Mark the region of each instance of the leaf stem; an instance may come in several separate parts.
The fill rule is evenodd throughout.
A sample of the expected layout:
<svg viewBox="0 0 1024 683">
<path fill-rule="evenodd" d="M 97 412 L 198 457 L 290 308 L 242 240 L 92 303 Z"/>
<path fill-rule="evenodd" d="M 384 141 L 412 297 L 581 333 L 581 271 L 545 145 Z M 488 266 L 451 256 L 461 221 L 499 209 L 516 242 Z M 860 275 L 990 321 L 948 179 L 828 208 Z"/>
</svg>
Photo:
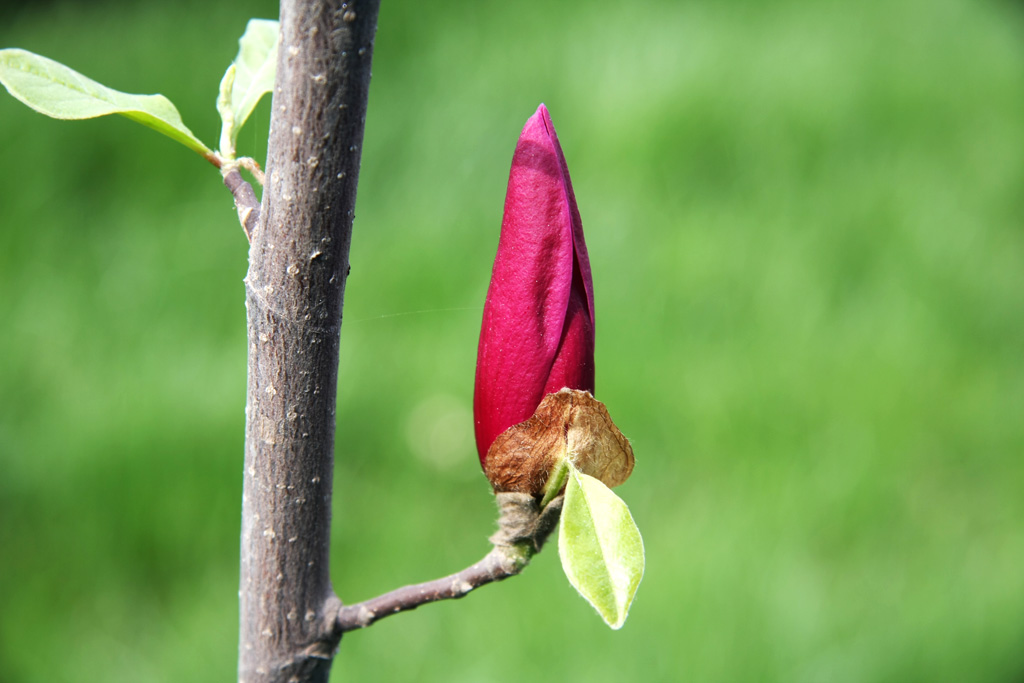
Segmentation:
<svg viewBox="0 0 1024 683">
<path fill-rule="evenodd" d="M 542 509 L 557 496 L 565 484 L 568 476 L 570 464 L 568 458 L 564 458 L 559 465 L 557 469 L 553 471 L 549 478 L 545 489 L 545 493 L 540 504 Z"/>
</svg>

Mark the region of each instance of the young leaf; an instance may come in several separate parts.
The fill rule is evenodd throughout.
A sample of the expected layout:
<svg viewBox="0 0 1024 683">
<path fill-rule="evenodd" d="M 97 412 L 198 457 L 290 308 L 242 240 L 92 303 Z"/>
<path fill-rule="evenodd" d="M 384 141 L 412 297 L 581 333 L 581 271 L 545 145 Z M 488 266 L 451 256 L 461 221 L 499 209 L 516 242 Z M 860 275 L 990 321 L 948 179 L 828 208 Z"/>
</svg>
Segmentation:
<svg viewBox="0 0 1024 683">
<path fill-rule="evenodd" d="M 217 107 L 223 122 L 221 136 L 220 151 L 233 157 L 238 132 L 264 94 L 272 91 L 276 68 L 279 22 L 274 20 L 251 19 L 239 41 L 239 52 L 222 79 Z"/>
<path fill-rule="evenodd" d="M 0 81 L 12 95 L 34 110 L 56 119 L 86 119 L 112 114 L 119 114 L 154 129 L 209 159 L 214 155 L 183 123 L 179 113 L 172 103 L 162 95 L 134 95 L 113 90 L 57 62 L 25 50 L 12 48 L 0 50 Z"/>
<path fill-rule="evenodd" d="M 599 613 L 611 628 L 618 629 L 623 625 L 644 571 L 644 551 L 642 539 L 625 503 L 598 479 L 582 473 L 570 464 L 559 538 L 559 553 L 563 568 L 571 584 Z"/>
</svg>

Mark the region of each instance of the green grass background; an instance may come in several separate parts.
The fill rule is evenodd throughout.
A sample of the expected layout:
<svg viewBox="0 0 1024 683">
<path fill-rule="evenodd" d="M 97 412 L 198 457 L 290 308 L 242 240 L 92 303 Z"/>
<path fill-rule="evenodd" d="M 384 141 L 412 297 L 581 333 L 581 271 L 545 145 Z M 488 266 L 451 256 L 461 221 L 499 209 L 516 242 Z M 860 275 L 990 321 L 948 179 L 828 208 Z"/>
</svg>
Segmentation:
<svg viewBox="0 0 1024 683">
<path fill-rule="evenodd" d="M 471 399 L 476 341 L 511 156 L 520 127 L 541 100 L 551 109 L 572 173 L 593 264 L 598 320 L 597 391 L 637 450 L 636 472 L 620 490 L 646 538 L 647 571 L 626 627 L 612 633 L 563 578 L 555 551 L 544 552 L 522 576 L 455 602 L 430 606 L 345 636 L 333 670 L 336 681 L 1023 681 L 1024 659 L 1024 6 L 1007 0 L 518 2 L 384 1 L 377 42 L 341 347 L 332 576 L 343 600 L 354 601 L 464 567 L 486 552 L 493 506 L 472 445 Z M 46 120 L 0 92 L 0 681 L 225 681 L 236 676 L 238 547 L 245 373 L 243 286 L 248 248 L 216 171 L 185 149 L 123 118 L 69 123 Z M 0 10 L 0 44 L 47 54 L 119 90 L 165 93 L 200 137 L 216 144 L 215 90 L 249 16 L 276 17 L 273 3 L 52 3 Z M 269 106 L 264 103 L 240 138 L 241 151 L 264 158 Z"/>
</svg>

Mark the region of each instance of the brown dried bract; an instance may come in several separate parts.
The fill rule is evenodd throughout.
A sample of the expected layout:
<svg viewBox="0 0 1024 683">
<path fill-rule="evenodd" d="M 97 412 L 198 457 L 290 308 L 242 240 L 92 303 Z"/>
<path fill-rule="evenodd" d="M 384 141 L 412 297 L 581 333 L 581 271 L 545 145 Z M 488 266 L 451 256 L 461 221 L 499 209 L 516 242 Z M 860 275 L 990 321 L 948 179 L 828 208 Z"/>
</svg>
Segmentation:
<svg viewBox="0 0 1024 683">
<path fill-rule="evenodd" d="M 529 493 L 536 496 L 543 495 L 550 475 L 567 457 L 580 471 L 601 480 L 606 486 L 613 487 L 626 481 L 635 465 L 631 445 L 615 425 L 603 404 L 586 391 L 563 389 L 545 397 L 531 418 L 508 429 L 497 437 L 489 449 L 486 458 L 485 473 L 496 491 Z"/>
</svg>

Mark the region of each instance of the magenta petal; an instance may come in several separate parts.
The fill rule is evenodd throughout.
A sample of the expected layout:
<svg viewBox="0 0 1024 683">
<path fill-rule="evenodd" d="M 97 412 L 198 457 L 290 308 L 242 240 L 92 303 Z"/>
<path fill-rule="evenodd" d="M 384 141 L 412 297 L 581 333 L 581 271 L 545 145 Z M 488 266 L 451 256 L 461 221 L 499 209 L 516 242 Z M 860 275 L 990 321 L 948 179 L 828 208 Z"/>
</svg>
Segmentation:
<svg viewBox="0 0 1024 683">
<path fill-rule="evenodd" d="M 474 403 L 477 445 L 481 463 L 495 437 L 509 427 L 530 418 L 545 394 L 565 387 L 594 391 L 594 310 L 590 268 L 581 223 L 564 158 L 547 110 L 542 104 L 523 129 L 513 157 L 498 248 L 484 310 L 478 357 Z"/>
<path fill-rule="evenodd" d="M 594 342 L 595 338 L 593 319 L 588 313 L 585 291 L 581 288 L 582 281 L 577 274 L 574 280 L 563 329 L 563 338 L 552 364 L 545 387 L 541 393 L 542 397 L 565 388 L 584 390 L 594 393 L 595 379 L 594 356 Z"/>
</svg>

